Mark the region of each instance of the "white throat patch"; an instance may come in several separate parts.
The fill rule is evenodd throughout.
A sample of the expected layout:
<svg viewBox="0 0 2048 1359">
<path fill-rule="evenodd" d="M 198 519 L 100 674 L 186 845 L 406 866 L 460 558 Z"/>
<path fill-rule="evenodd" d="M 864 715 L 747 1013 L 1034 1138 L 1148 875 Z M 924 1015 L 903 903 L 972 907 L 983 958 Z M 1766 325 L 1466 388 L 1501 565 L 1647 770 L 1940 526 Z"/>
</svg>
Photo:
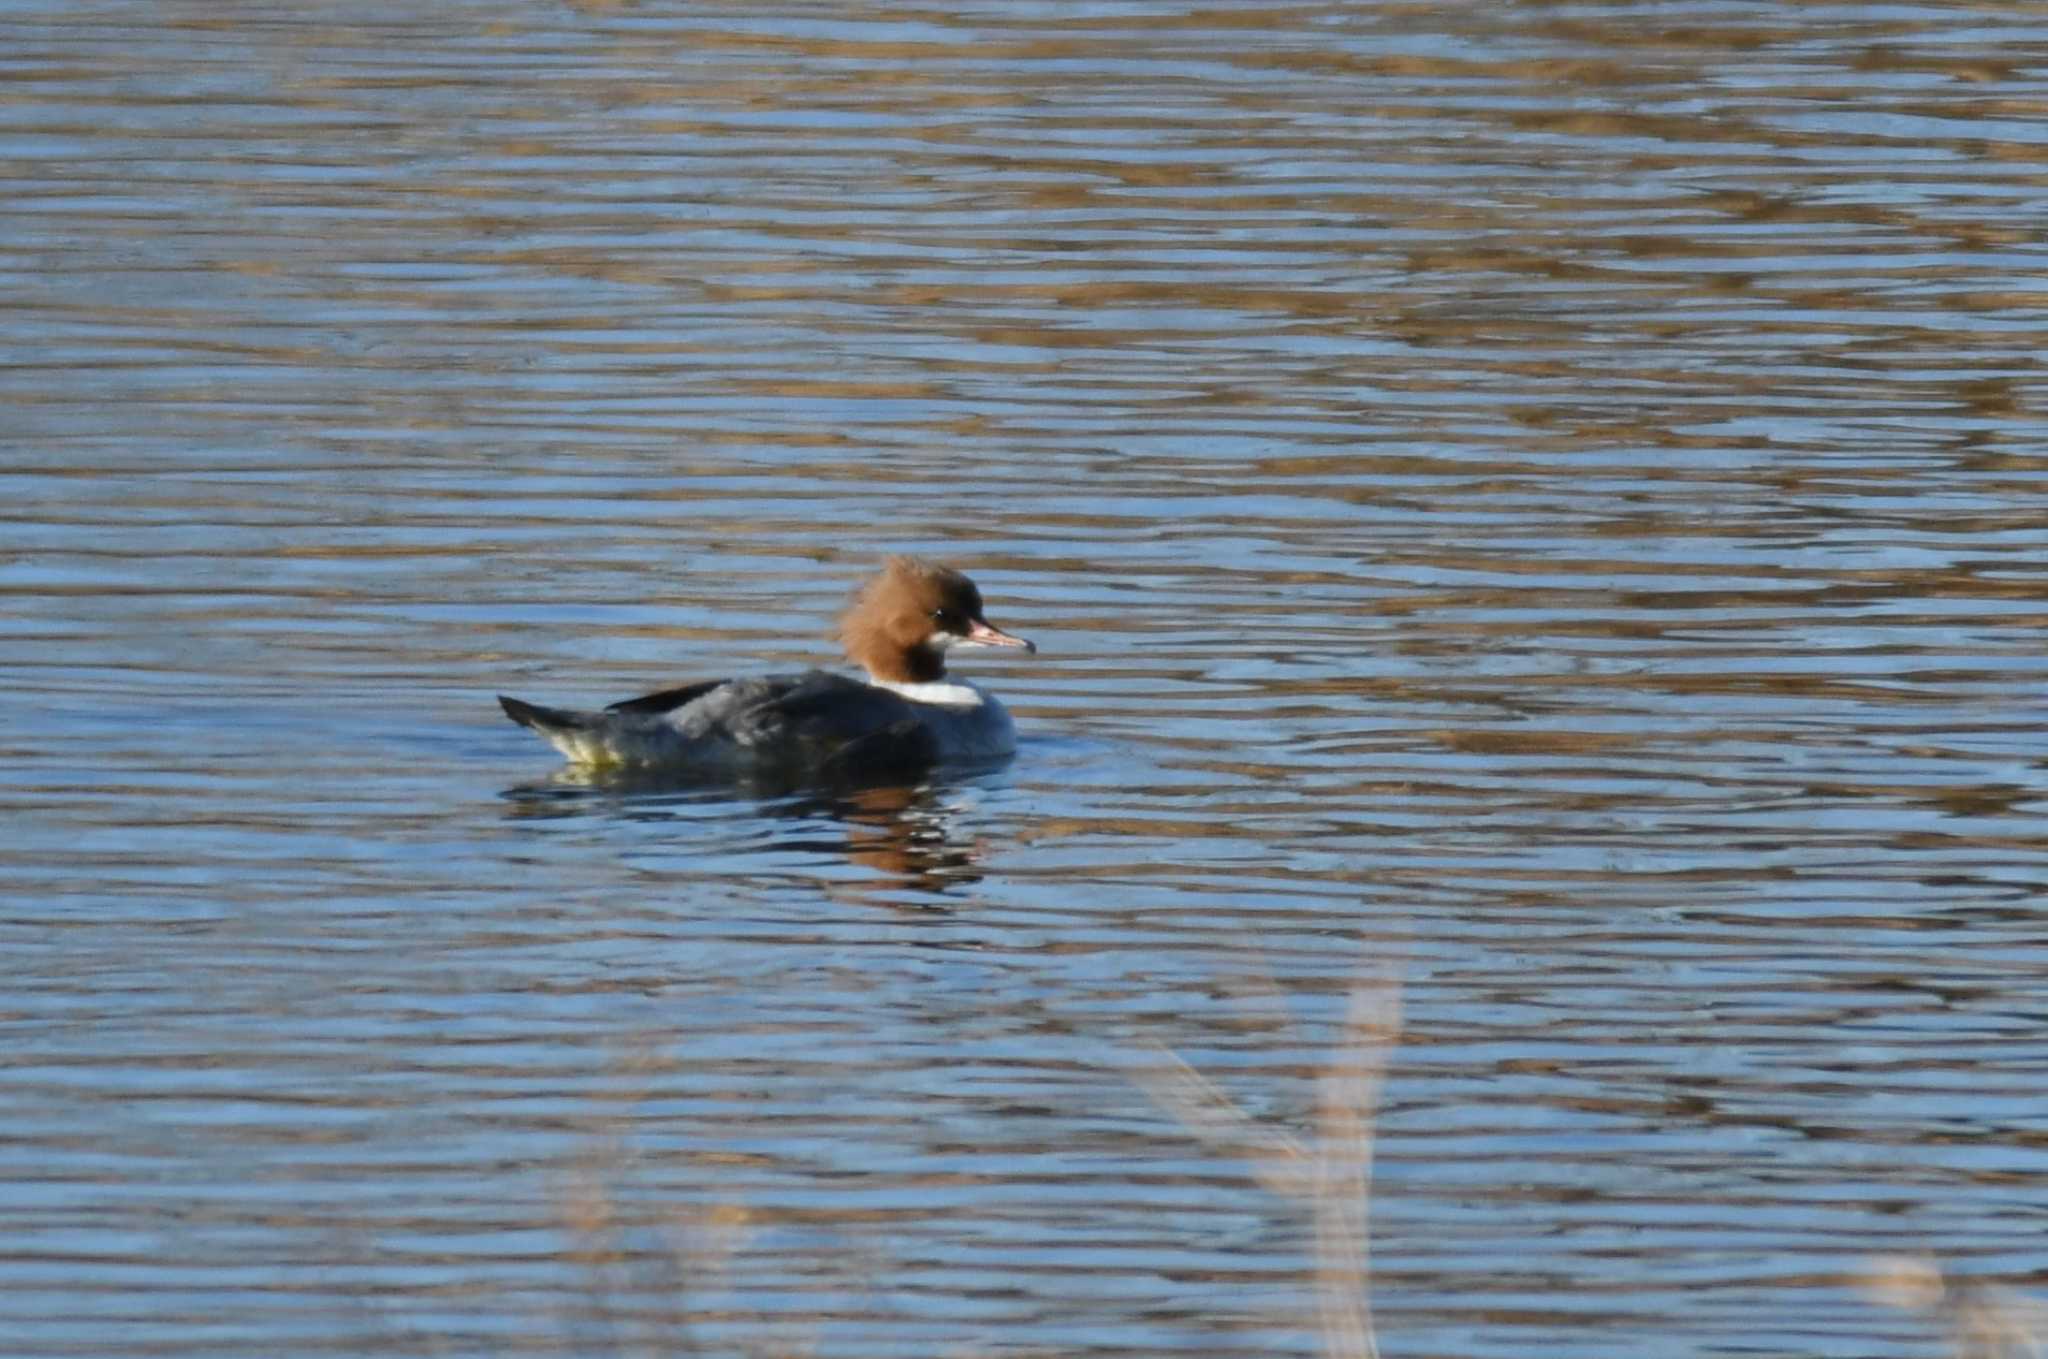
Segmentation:
<svg viewBox="0 0 2048 1359">
<path fill-rule="evenodd" d="M 944 681 L 904 683 L 879 680 L 870 675 L 869 682 L 875 686 L 896 693 L 912 702 L 963 708 L 980 707 L 984 702 L 984 693 L 971 683 Z"/>
</svg>

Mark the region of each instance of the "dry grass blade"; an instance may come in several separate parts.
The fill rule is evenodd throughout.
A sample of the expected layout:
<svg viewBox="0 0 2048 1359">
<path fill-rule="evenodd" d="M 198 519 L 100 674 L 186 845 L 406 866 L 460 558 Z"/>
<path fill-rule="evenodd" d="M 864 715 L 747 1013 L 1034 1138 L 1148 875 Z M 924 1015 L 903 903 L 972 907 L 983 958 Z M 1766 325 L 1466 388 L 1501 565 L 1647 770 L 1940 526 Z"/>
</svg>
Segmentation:
<svg viewBox="0 0 2048 1359">
<path fill-rule="evenodd" d="M 2048 1303 L 2010 1289 L 1948 1278 L 1930 1257 L 1874 1257 L 1861 1281 L 1864 1290 L 1879 1301 L 1906 1310 L 1931 1313 L 1945 1326 L 1957 1359 L 2048 1359 Z"/>
<path fill-rule="evenodd" d="M 582 1306 L 563 1318 L 582 1335 L 582 1344 L 593 1352 L 611 1354 L 621 1352 L 621 1328 L 614 1303 L 622 1294 L 623 1253 L 619 1247 L 613 1201 L 598 1178 L 586 1171 L 565 1196 L 562 1216 L 572 1238 L 566 1254 L 591 1282 Z"/>
<path fill-rule="evenodd" d="M 1326 1354 L 1378 1358 L 1369 1302 L 1370 1256 L 1369 1214 L 1376 1116 L 1387 1069 L 1401 1032 L 1402 994 L 1398 975 L 1361 978 L 1352 989 L 1343 1040 L 1319 1080 L 1316 1195 L 1313 1202 L 1317 1247 L 1317 1281 Z"/>
<path fill-rule="evenodd" d="M 1240 1158 L 1267 1191 L 1306 1207 L 1313 1219 L 1319 1316 L 1324 1353 L 1332 1359 L 1378 1359 L 1370 1308 L 1369 1211 L 1377 1109 L 1388 1067 L 1402 1031 L 1402 988 L 1398 971 L 1390 966 L 1360 977 L 1352 986 L 1343 1037 L 1319 1076 L 1314 1144 L 1260 1122 L 1173 1052 L 1155 1048 L 1156 1061 L 1132 1072 L 1151 1098 L 1199 1138 Z M 1259 989 L 1277 997 L 1276 986 Z"/>
<path fill-rule="evenodd" d="M 1135 1067 L 1132 1075 L 1155 1102 L 1205 1142 L 1244 1160 L 1263 1187 L 1279 1195 L 1307 1203 L 1318 1189 L 1309 1148 L 1291 1134 L 1262 1124 L 1245 1112 L 1225 1093 L 1174 1053 L 1154 1047 L 1155 1065 Z"/>
</svg>

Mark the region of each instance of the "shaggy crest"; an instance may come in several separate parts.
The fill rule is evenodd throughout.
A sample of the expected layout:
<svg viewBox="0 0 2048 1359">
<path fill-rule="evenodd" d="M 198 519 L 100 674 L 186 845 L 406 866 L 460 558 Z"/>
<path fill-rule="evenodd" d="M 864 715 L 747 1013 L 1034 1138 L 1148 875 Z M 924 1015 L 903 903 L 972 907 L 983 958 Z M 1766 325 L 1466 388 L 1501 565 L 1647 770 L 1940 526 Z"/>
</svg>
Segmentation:
<svg viewBox="0 0 2048 1359">
<path fill-rule="evenodd" d="M 982 622 L 982 602 L 978 589 L 963 573 L 909 556 L 890 556 L 882 571 L 859 589 L 842 617 L 838 634 L 848 657 L 879 681 L 898 683 L 928 683 L 944 678 L 944 646 L 965 638 L 974 624 Z"/>
</svg>

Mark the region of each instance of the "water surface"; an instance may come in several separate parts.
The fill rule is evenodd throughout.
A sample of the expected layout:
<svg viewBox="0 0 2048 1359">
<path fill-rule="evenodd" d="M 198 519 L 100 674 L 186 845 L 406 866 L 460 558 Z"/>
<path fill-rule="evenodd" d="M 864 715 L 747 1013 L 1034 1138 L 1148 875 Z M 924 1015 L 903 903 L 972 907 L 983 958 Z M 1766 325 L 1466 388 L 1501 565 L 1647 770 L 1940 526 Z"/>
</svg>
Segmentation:
<svg viewBox="0 0 2048 1359">
<path fill-rule="evenodd" d="M 356 5 L 298 11 L 111 2 L 9 5 L 0 105 L 0 520 L 4 804 L 0 1315 L 12 1355 L 1316 1353 L 1312 1214 L 1275 1187 L 1265 1135 L 1315 1141 L 1318 1075 L 1343 1064 L 1347 996 L 1384 1018 L 1370 1210 L 1372 1300 L 1382 1353 L 1413 1356 L 1935 1355 L 1935 1327 L 1877 1307 L 1848 1283 L 1872 1254 L 1929 1249 L 1960 1276 L 2026 1286 L 2048 1275 L 2042 898 L 2044 473 L 2039 352 L 2048 196 L 2048 22 L 2018 6 L 1655 4 L 1186 6 Z M 843 593 L 889 550 L 961 564 L 1038 655 L 963 660 L 1017 712 L 1024 746 L 1009 768 L 835 799 L 569 789 L 490 695 L 593 704 L 698 677 L 823 663 Z M 1236 1103 L 1209 1132 L 1159 1075 L 1171 1053 Z"/>
</svg>

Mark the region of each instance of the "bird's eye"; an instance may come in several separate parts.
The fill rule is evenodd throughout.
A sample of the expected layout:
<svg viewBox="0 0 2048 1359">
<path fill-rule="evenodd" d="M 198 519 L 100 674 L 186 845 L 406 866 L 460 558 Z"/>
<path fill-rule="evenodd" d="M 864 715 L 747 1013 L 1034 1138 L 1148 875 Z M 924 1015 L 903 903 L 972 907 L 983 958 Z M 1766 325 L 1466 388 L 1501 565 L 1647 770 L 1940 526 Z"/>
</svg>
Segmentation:
<svg viewBox="0 0 2048 1359">
<path fill-rule="evenodd" d="M 945 608 L 939 608 L 932 611 L 931 616 L 935 621 L 948 628 L 952 628 L 957 621 L 956 615 L 951 611 Z"/>
</svg>

